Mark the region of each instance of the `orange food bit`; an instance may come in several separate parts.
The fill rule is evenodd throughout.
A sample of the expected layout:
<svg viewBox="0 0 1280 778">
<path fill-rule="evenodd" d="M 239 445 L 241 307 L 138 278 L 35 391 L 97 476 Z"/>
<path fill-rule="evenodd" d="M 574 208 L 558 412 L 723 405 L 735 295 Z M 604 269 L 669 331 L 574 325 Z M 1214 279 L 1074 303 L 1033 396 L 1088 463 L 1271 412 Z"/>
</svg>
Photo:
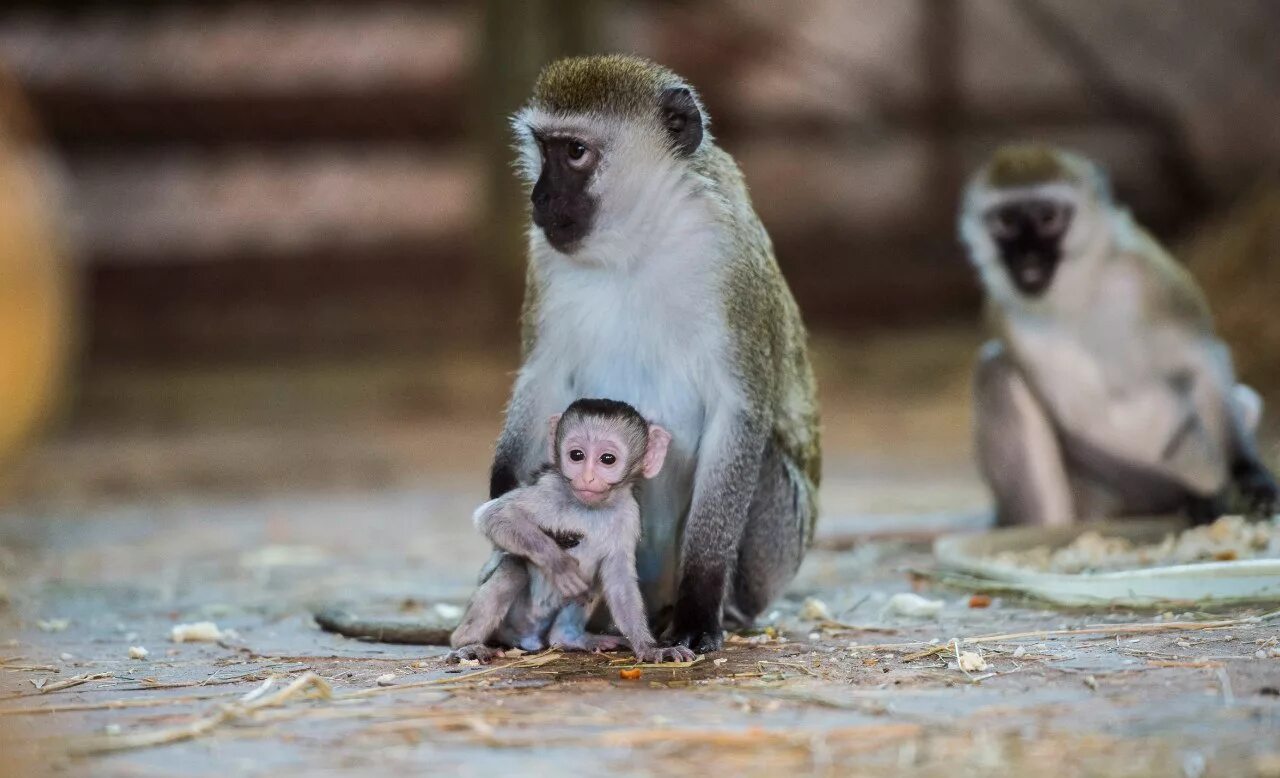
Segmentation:
<svg viewBox="0 0 1280 778">
<path fill-rule="evenodd" d="M 969 600 L 969 608 L 986 608 L 991 605 L 992 599 L 989 595 L 981 594 L 974 594 Z"/>
<path fill-rule="evenodd" d="M 620 678 L 624 680 L 638 680 L 641 676 L 641 670 L 638 668 L 633 668 L 631 669 L 621 669 L 619 672 Z"/>
</svg>

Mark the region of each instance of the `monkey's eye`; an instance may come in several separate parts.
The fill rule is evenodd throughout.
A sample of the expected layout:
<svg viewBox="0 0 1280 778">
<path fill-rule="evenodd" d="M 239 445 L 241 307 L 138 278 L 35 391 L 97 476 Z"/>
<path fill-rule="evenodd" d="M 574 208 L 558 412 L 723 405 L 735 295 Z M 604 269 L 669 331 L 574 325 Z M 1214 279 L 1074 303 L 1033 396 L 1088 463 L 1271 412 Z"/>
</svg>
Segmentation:
<svg viewBox="0 0 1280 778">
<path fill-rule="evenodd" d="M 1019 226 L 1017 216 L 1010 208 L 1001 208 L 988 213 L 986 220 L 988 229 L 995 238 L 1004 238 L 1011 237 L 1017 233 Z"/>
<path fill-rule="evenodd" d="M 596 160 L 596 156 L 592 149 L 582 142 L 575 140 L 570 140 L 567 145 L 565 152 L 568 159 L 568 165 L 576 170 L 585 170 L 591 167 Z"/>
<path fill-rule="evenodd" d="M 585 454 L 582 450 L 578 449 L 572 449 L 568 455 L 570 460 L 574 462 L 582 462 L 585 458 Z"/>
<path fill-rule="evenodd" d="M 611 453 L 606 453 L 601 455 L 600 460 L 601 463 L 607 466 L 610 466 L 616 463 L 616 456 Z"/>
<path fill-rule="evenodd" d="M 1041 229 L 1047 233 L 1059 233 L 1065 230 L 1068 221 L 1071 215 L 1071 209 L 1069 205 L 1048 205 L 1043 208 L 1038 215 L 1038 219 Z"/>
</svg>

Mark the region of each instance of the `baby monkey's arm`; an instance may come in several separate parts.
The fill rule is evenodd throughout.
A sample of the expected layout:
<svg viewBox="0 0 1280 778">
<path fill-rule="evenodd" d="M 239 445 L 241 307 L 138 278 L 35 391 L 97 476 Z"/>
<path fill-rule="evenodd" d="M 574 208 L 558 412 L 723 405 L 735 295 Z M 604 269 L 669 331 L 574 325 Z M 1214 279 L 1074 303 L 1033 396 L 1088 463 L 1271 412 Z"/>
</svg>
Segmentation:
<svg viewBox="0 0 1280 778">
<path fill-rule="evenodd" d="M 537 521 L 539 509 L 550 509 L 543 501 L 521 494 L 510 493 L 505 497 L 490 501 L 478 510 L 475 517 L 476 526 L 497 547 L 512 554 L 526 559 L 539 568 L 559 594 L 567 599 L 575 599 L 585 595 L 590 585 L 580 572 L 577 560 L 563 550 L 542 530 Z"/>
<path fill-rule="evenodd" d="M 695 658 L 693 651 L 681 645 L 664 648 L 657 647 L 650 631 L 645 609 L 636 574 L 634 549 L 618 545 L 606 555 L 599 570 L 604 595 L 614 621 L 619 629 L 628 640 L 637 659 L 642 662 L 689 661 Z M 626 542 L 625 533 L 621 533 L 624 537 L 618 538 L 622 543 Z"/>
</svg>

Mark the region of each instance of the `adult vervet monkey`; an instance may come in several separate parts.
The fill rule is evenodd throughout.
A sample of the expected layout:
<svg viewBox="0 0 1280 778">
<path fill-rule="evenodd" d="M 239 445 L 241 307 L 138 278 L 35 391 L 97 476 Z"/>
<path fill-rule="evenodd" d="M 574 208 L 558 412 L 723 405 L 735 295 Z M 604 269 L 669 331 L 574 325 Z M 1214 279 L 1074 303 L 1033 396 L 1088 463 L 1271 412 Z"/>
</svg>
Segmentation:
<svg viewBox="0 0 1280 778">
<path fill-rule="evenodd" d="M 1114 204 L 1106 177 L 1097 165 L 1078 155 L 1038 144 L 1002 147 L 973 178 L 965 193 L 959 231 L 985 288 L 993 339 L 982 347 L 975 373 L 976 441 L 980 468 L 994 494 L 1000 523 L 1062 525 L 1078 519 L 1181 511 L 1205 521 L 1228 510 L 1235 497 L 1252 513 L 1270 513 L 1276 507 L 1277 483 L 1259 458 L 1254 436 L 1262 411 L 1259 395 L 1236 381 L 1228 349 L 1215 335 L 1207 305 L 1195 282 L 1126 211 Z"/>
<path fill-rule="evenodd" d="M 756 617 L 793 577 L 813 531 L 820 463 L 818 416 L 803 324 L 735 161 L 713 141 L 696 91 L 674 72 L 630 55 L 563 59 L 542 71 L 528 105 L 514 117 L 520 168 L 531 194 L 528 278 L 522 322 L 524 354 L 493 463 L 490 496 L 496 498 L 533 477 L 548 450 L 545 419 L 580 396 L 610 397 L 631 404 L 646 418 L 670 430 L 673 442 L 662 475 L 639 486 L 643 530 L 636 561 L 646 604 L 657 631 L 667 628 L 670 641 L 703 652 L 722 647 L 722 615 L 741 625 Z"/>
</svg>

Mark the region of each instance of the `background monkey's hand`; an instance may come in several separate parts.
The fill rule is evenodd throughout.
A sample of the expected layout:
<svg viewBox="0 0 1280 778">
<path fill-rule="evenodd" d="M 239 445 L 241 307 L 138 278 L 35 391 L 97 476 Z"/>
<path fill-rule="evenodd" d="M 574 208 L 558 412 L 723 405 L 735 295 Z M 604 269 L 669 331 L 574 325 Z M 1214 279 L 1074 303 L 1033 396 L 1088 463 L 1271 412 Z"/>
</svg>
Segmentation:
<svg viewBox="0 0 1280 778">
<path fill-rule="evenodd" d="M 553 557 L 550 563 L 543 568 L 543 572 L 547 577 L 553 588 L 563 597 L 567 600 L 574 600 L 582 598 L 587 594 L 590 584 L 582 575 L 577 560 L 567 553 L 562 551 L 559 555 Z"/>
<path fill-rule="evenodd" d="M 634 653 L 638 661 L 642 663 L 685 662 L 694 660 L 696 656 L 692 650 L 682 645 L 667 647 L 650 646 L 639 646 L 634 649 Z"/>
</svg>

